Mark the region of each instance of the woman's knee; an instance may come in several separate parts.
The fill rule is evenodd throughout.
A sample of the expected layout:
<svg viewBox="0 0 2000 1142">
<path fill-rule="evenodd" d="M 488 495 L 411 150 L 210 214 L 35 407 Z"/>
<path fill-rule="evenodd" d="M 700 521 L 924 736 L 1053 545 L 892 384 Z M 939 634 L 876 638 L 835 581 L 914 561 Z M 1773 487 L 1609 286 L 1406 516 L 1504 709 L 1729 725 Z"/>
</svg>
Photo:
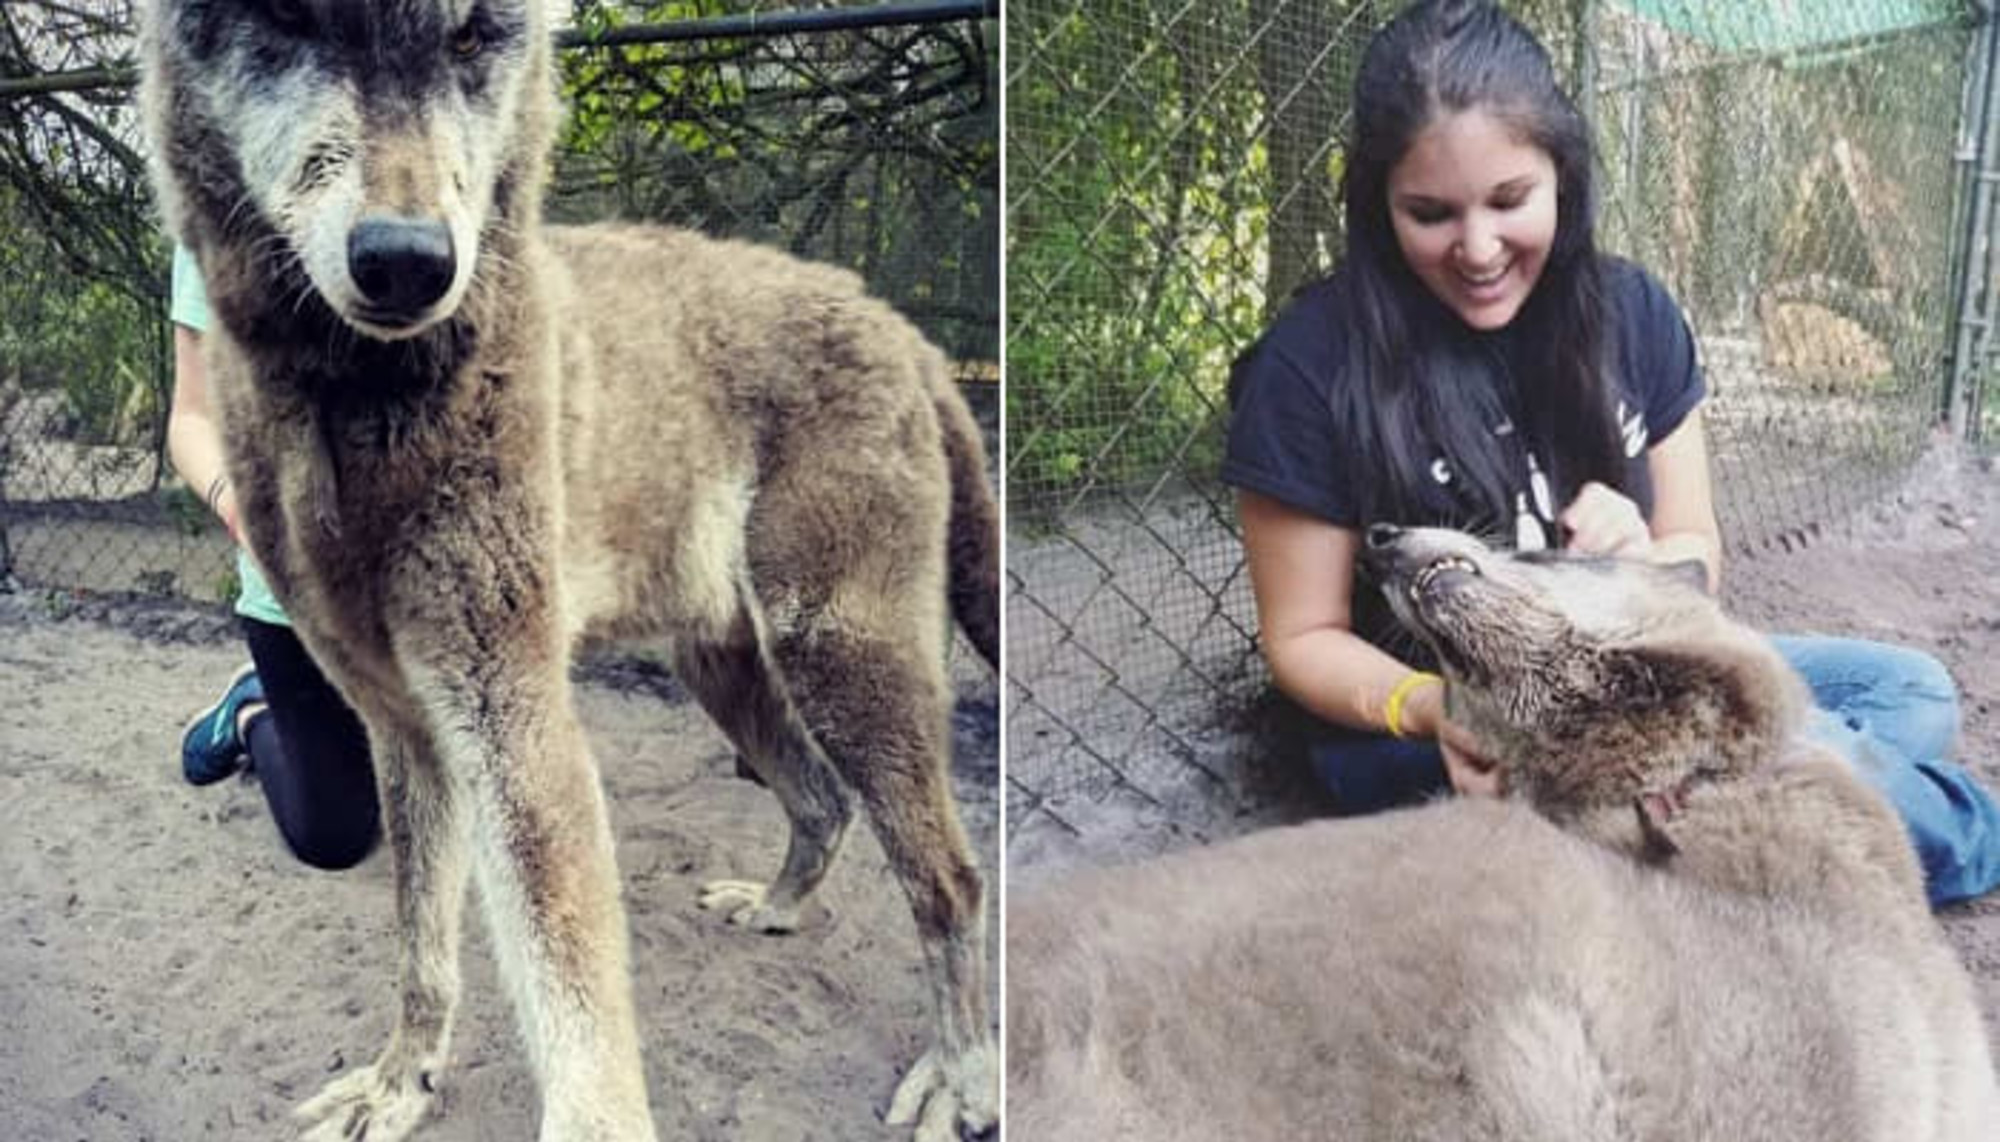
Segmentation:
<svg viewBox="0 0 2000 1142">
<path fill-rule="evenodd" d="M 1936 700 L 1955 701 L 1956 687 L 1944 663 L 1924 650 L 1897 644 L 1831 636 L 1772 636 L 1772 644 L 1816 691 L 1893 691 Z"/>
<path fill-rule="evenodd" d="M 1884 649 L 1884 692 L 1879 698 L 1878 732 L 1898 739 L 1898 743 L 1918 761 L 1939 759 L 1949 750 L 1960 729 L 1960 711 L 1957 686 L 1944 664 L 1932 655 L 1914 648 L 1891 646 Z"/>
<path fill-rule="evenodd" d="M 1806 681 L 1817 704 L 1855 730 L 1873 735 L 1894 751 L 1914 762 L 1943 756 L 1958 733 L 1960 718 L 1956 685 L 1943 663 L 1927 652 L 1909 647 L 1865 640 L 1810 636 L 1775 637 L 1774 644 Z"/>
<path fill-rule="evenodd" d="M 1887 647 L 1895 676 L 1904 691 L 1915 696 L 1957 705 L 1957 686 L 1948 669 L 1939 659 L 1929 653 L 1915 648 L 1891 645 Z"/>
<path fill-rule="evenodd" d="M 342 871 L 358 865 L 370 855 L 379 842 L 381 833 L 379 821 L 347 819 L 343 820 L 310 819 L 289 821 L 281 817 L 278 821 L 280 833 L 291 852 L 300 861 L 315 868 L 328 871 Z"/>
</svg>

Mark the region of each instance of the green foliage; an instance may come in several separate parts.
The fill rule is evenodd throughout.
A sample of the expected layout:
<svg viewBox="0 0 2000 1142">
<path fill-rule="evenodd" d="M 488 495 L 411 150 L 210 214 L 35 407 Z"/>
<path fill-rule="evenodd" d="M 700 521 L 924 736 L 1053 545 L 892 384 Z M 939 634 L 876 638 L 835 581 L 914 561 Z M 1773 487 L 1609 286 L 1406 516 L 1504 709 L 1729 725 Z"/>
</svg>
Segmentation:
<svg viewBox="0 0 2000 1142">
<path fill-rule="evenodd" d="M 7 189 L 0 187 L 0 231 L 12 232 L 9 271 L 0 274 L 0 375 L 29 392 L 60 392 L 64 412 L 58 428 L 69 437 L 85 443 L 135 443 L 148 439 L 162 404 L 153 369 L 159 316 L 142 310 L 129 293 L 107 282 L 71 274 L 32 227 L 11 224 Z"/>
<path fill-rule="evenodd" d="M 152 343 L 157 334 L 159 315 L 139 312 L 133 301 L 98 282 L 84 284 L 69 298 L 57 325 L 70 333 L 61 380 L 68 436 L 81 442 L 97 444 L 144 444 L 151 439 L 164 405 L 147 367 L 153 359 Z"/>
<path fill-rule="evenodd" d="M 700 122 L 663 116 L 663 110 L 696 101 L 711 111 L 741 102 L 745 89 L 740 73 L 722 73 L 706 85 L 701 70 L 677 62 L 685 52 L 670 44 L 649 43 L 608 50 L 572 51 L 561 56 L 562 86 L 569 112 L 561 150 L 583 169 L 578 183 L 565 186 L 565 194 L 582 198 L 588 185 L 602 194 L 614 209 L 632 212 L 645 209 L 647 177 L 642 165 L 629 161 L 667 146 L 715 158 L 735 158 L 735 145 L 705 128 Z M 592 36 L 620 27 L 725 15 L 729 5 L 712 0 L 706 3 L 677 0 L 640 7 L 593 5 L 578 28 Z M 586 155 L 609 161 L 580 163 Z"/>
<path fill-rule="evenodd" d="M 1236 0 L 1203 6 L 1120 0 L 1092 6 L 1010 6 L 1008 348 L 1008 471 L 1014 506 L 1057 510 L 1090 491 L 1211 474 L 1228 365 L 1293 289 L 1327 269 L 1342 245 L 1334 209 L 1352 74 L 1368 35 L 1402 5 L 1364 0 Z M 1676 289 L 1702 332 L 1740 334 L 1781 285 L 1829 286 L 1825 304 L 1857 322 L 1895 358 L 1896 383 L 1932 391 L 1948 290 L 1952 140 L 1965 29 L 1954 22 L 1820 55 L 1692 54 L 1670 67 L 1624 54 L 1630 12 L 1585 0 L 1512 0 L 1506 5 L 1541 38 L 1572 88 L 1586 79 L 1600 134 L 1601 245 L 1649 265 Z"/>
<path fill-rule="evenodd" d="M 161 490 L 158 494 L 163 512 L 180 534 L 193 538 L 221 528 L 220 522 L 193 489 L 178 483 Z"/>
<path fill-rule="evenodd" d="M 1015 504 L 1030 509 L 1087 490 L 1151 483 L 1174 471 L 1202 477 L 1214 472 L 1228 363 L 1255 337 L 1264 321 L 1274 202 L 1297 185 L 1274 186 L 1260 74 L 1243 56 L 1256 6 L 1242 3 L 1190 9 L 1143 5 L 1062 13 L 1009 9 L 1015 42 L 1033 45 L 1009 87 L 1009 164 L 1019 182 L 1009 212 L 1008 477 Z M 1303 177 L 1316 183 L 1339 165 L 1323 148 Z M 1329 119 L 1318 133 L 1323 145 L 1332 132 Z"/>
<path fill-rule="evenodd" d="M 210 585 L 214 598 L 227 602 L 233 602 L 241 594 L 242 586 L 240 578 L 233 564 L 229 570 L 217 576 Z"/>
<path fill-rule="evenodd" d="M 998 254 L 997 43 L 988 30 L 968 23 L 807 36 L 645 44 L 569 51 L 561 59 L 563 90 L 570 108 L 549 208 L 559 220 L 617 218 L 668 222 L 787 247 L 807 257 L 851 267 L 958 358 L 996 359 Z M 678 0 L 651 4 L 593 4 L 583 9 L 581 27 L 596 33 L 627 25 L 721 16 L 744 6 L 719 0 Z"/>
<path fill-rule="evenodd" d="M 164 398 L 165 370 L 159 308 L 165 261 L 138 143 L 129 87 L 109 86 L 0 98 L 0 379 L 27 392 L 60 394 L 60 416 L 50 427 L 86 444 L 150 444 Z M 132 0 L 75 5 L 32 0 L 0 7 L 0 75 L 97 73 L 129 61 L 132 39 Z"/>
</svg>

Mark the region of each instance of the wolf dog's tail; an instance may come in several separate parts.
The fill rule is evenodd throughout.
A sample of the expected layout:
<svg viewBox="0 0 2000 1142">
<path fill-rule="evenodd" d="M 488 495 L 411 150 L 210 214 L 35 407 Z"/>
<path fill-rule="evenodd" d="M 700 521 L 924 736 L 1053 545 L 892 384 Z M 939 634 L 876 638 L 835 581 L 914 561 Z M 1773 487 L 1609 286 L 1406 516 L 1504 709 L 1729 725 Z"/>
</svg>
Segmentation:
<svg viewBox="0 0 2000 1142">
<path fill-rule="evenodd" d="M 951 503 L 948 534 L 949 598 L 953 615 L 979 654 L 997 670 L 999 665 L 1000 627 L 999 511 L 987 479 L 987 459 L 980 428 L 940 357 L 931 372 L 933 397 L 942 432 L 951 480 Z"/>
</svg>

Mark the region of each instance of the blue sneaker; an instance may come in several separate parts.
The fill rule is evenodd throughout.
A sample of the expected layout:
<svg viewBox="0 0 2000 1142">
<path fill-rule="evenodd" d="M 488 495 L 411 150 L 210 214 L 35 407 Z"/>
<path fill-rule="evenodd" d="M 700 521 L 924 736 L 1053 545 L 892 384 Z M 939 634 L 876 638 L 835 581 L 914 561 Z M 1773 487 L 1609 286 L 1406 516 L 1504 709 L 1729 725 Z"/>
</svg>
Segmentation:
<svg viewBox="0 0 2000 1142">
<path fill-rule="evenodd" d="M 237 727 L 245 705 L 264 702 L 263 688 L 253 664 L 245 663 L 232 677 L 224 693 L 216 703 L 196 714 L 184 730 L 182 742 L 182 761 L 185 780 L 197 786 L 206 785 L 224 778 L 239 770 L 247 749 Z"/>
</svg>

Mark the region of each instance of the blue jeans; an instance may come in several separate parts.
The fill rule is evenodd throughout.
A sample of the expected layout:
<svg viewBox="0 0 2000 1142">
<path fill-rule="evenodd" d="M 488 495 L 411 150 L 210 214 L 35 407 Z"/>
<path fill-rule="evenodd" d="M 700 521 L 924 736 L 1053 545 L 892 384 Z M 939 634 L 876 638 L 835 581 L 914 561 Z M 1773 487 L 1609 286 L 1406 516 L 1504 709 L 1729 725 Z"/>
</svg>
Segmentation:
<svg viewBox="0 0 2000 1142">
<path fill-rule="evenodd" d="M 1772 642 L 1809 684 L 1817 705 L 1808 726 L 1808 735 L 1844 758 L 1891 803 L 1906 823 L 1925 873 L 1927 891 L 1934 907 L 1978 896 L 2000 885 L 2000 811 L 1991 794 L 1965 768 L 1944 758 L 1960 731 L 1956 688 L 1942 664 L 1923 652 L 1881 643 L 1820 636 L 1773 636 Z"/>
<path fill-rule="evenodd" d="M 1959 731 L 1957 690 L 1941 663 L 1923 652 L 1882 643 L 1820 636 L 1773 636 L 1772 643 L 1809 684 L 1817 705 L 1807 724 L 1810 737 L 1844 757 L 1887 798 L 1906 822 L 1925 874 L 1928 894 L 1934 906 L 1975 897 L 2000 885 L 2000 806 L 1967 770 L 1943 758 Z M 1449 790 L 1442 760 L 1434 742 L 1405 740 L 1314 722 L 1306 744 L 1308 759 L 1342 815 L 1370 813 L 1414 803 Z"/>
</svg>

